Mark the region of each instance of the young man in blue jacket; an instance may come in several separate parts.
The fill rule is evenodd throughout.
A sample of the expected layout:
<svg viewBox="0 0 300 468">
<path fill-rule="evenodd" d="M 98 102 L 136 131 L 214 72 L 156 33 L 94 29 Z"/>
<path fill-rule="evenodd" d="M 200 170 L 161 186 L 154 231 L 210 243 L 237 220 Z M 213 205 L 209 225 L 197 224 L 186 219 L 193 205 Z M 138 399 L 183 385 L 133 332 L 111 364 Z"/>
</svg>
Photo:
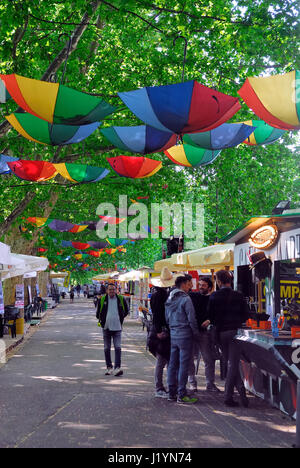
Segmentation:
<svg viewBox="0 0 300 468">
<path fill-rule="evenodd" d="M 168 370 L 169 401 L 176 401 L 179 403 L 195 403 L 198 398 L 191 398 L 187 396 L 186 386 L 188 378 L 188 373 L 193 347 L 193 337 L 199 337 L 199 331 L 193 304 L 188 294 L 190 288 L 189 279 L 184 276 L 179 276 L 175 282 L 175 288 L 171 292 L 168 299 L 165 304 L 165 311 L 166 321 L 170 329 L 171 345 L 171 353 Z"/>
<path fill-rule="evenodd" d="M 107 368 L 105 375 L 110 375 L 119 376 L 123 375 L 123 371 L 121 368 L 121 342 L 122 326 L 124 319 L 128 314 L 128 306 L 126 300 L 121 296 L 116 294 L 116 286 L 110 283 L 107 288 L 107 294 L 101 297 L 98 303 L 96 315 L 103 330 L 104 350 L 105 357 Z M 115 367 L 113 368 L 111 357 L 111 341 L 113 340 L 115 351 Z"/>
</svg>

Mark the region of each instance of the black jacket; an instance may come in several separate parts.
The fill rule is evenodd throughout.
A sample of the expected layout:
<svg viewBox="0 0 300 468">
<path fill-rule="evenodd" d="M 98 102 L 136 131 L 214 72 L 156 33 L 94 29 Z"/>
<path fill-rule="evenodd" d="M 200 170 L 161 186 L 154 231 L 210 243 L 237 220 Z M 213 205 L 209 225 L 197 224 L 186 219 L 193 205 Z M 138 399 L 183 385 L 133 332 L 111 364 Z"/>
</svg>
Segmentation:
<svg viewBox="0 0 300 468">
<path fill-rule="evenodd" d="M 105 327 L 106 319 L 108 308 L 108 294 L 107 294 L 98 300 L 98 301 L 96 317 L 98 318 L 102 328 L 104 328 Z M 123 323 L 124 319 L 128 314 L 129 312 L 127 303 L 124 297 L 122 298 L 124 307 L 122 305 L 122 300 L 121 300 L 119 295 L 117 295 L 118 310 L 121 326 Z M 101 310 L 101 306 L 102 304 L 102 308 Z"/>
<path fill-rule="evenodd" d="M 209 295 L 204 295 L 199 292 L 190 292 L 189 295 L 193 303 L 197 320 L 199 331 L 206 331 L 201 326 L 203 322 L 207 320 L 208 318 L 208 307 Z"/>
<path fill-rule="evenodd" d="M 158 334 L 161 332 L 163 327 L 167 327 L 165 316 L 165 303 L 168 297 L 168 292 L 163 288 L 156 288 L 155 292 L 151 294 L 150 304 L 153 320 L 153 324 Z"/>
<path fill-rule="evenodd" d="M 243 295 L 239 292 L 233 290 L 230 288 L 226 287 L 212 293 L 209 298 L 208 305 L 208 317 L 211 323 L 216 326 L 218 331 L 236 330 L 241 327 L 244 322 L 249 318 L 249 308 Z"/>
</svg>

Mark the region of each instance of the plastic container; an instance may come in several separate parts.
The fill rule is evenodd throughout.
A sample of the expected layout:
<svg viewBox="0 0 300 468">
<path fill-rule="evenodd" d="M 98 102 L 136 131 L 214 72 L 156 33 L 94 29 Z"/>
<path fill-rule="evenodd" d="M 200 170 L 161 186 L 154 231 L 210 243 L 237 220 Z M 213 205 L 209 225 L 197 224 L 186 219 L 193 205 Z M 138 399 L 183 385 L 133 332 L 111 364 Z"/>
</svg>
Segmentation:
<svg viewBox="0 0 300 468">
<path fill-rule="evenodd" d="M 271 328 L 271 321 L 260 321 L 260 326 L 259 328 L 263 330 L 270 330 Z"/>
</svg>

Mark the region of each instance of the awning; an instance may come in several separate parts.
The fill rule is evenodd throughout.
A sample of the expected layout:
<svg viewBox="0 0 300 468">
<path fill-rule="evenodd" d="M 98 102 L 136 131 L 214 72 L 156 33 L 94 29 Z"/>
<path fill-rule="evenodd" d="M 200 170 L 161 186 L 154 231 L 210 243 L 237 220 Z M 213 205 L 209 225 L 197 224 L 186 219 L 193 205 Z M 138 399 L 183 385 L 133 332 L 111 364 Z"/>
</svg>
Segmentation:
<svg viewBox="0 0 300 468">
<path fill-rule="evenodd" d="M 123 282 L 132 281 L 137 281 L 141 278 L 143 277 L 143 272 L 138 270 L 133 270 L 119 276 L 119 281 Z"/>
<path fill-rule="evenodd" d="M 230 267 L 230 269 L 233 269 L 234 263 L 234 244 L 216 244 L 211 246 L 191 251 L 184 252 L 172 255 L 171 260 L 175 266 L 179 266 L 184 267 L 188 270 L 209 269 L 209 270 L 214 269 L 215 270 L 222 269 L 226 267 Z"/>
<path fill-rule="evenodd" d="M 97 281 L 113 280 L 118 278 L 119 272 L 112 272 L 110 273 L 106 273 L 100 274 L 92 278 L 92 280 Z"/>
<path fill-rule="evenodd" d="M 4 275 L 1 275 L 2 279 L 6 279 L 18 276 L 22 276 L 26 273 L 42 271 L 46 270 L 49 264 L 48 259 L 43 257 L 38 257 L 19 254 L 11 253 L 10 256 L 10 262 L 8 266 L 7 271 L 5 271 Z"/>
<path fill-rule="evenodd" d="M 5 265 L 9 265 L 10 263 L 10 254 L 11 256 L 10 246 L 0 242 L 0 264 Z"/>
<path fill-rule="evenodd" d="M 160 273 L 164 267 L 166 267 L 172 272 L 183 271 L 187 271 L 187 269 L 188 268 L 177 265 L 174 264 L 171 258 L 167 258 L 169 259 L 163 259 L 155 262 L 154 265 L 154 271 Z"/>
</svg>

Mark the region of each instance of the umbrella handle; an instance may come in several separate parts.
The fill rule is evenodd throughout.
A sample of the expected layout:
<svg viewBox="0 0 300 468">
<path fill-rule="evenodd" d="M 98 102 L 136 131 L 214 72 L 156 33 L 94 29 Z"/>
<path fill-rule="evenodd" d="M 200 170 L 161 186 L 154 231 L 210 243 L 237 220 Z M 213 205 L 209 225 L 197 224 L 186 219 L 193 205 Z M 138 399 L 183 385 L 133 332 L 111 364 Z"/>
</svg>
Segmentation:
<svg viewBox="0 0 300 468">
<path fill-rule="evenodd" d="M 185 65 L 186 59 L 187 50 L 188 42 L 187 38 L 183 36 L 179 35 L 180 36 L 175 37 L 173 41 L 173 45 L 174 47 L 177 40 L 178 39 L 183 39 L 185 41 L 184 52 L 183 63 L 182 78 L 182 82 L 184 82 Z"/>
<path fill-rule="evenodd" d="M 69 39 L 67 47 L 66 59 L 65 59 L 63 72 L 62 77 L 60 83 L 61 84 L 63 84 L 64 80 L 64 78 L 66 70 L 67 63 L 69 56 L 71 48 L 73 38 L 73 34 L 72 33 L 69 37 L 67 33 L 61 33 L 58 38 L 60 42 L 63 36 L 68 36 L 69 38 Z"/>
</svg>

